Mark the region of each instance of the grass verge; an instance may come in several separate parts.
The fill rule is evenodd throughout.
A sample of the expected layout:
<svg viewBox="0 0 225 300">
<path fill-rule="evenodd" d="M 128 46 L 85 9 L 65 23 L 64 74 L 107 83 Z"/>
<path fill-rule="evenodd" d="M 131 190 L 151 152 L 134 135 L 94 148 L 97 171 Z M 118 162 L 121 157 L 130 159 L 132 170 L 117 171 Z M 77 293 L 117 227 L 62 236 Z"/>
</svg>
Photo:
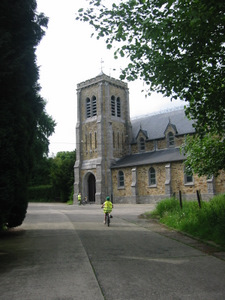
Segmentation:
<svg viewBox="0 0 225 300">
<path fill-rule="evenodd" d="M 157 218 L 159 222 L 164 224 L 169 227 L 192 235 L 193 236 L 200 238 L 206 241 L 212 241 L 217 244 L 224 247 L 225 245 L 225 194 L 216 196 L 208 202 L 201 202 L 201 208 L 199 208 L 197 201 L 183 201 L 183 207 L 181 210 L 179 202 L 177 199 L 171 198 L 163 200 L 157 204 L 156 208 L 153 212 L 149 212 L 145 213 L 145 218 Z"/>
</svg>

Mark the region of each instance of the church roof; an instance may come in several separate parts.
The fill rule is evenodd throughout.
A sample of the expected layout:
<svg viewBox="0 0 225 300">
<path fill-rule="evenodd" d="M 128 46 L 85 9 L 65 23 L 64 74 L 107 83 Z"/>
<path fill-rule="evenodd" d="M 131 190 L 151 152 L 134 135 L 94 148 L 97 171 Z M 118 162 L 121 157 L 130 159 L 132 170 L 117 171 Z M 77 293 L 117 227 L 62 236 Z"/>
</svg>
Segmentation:
<svg viewBox="0 0 225 300">
<path fill-rule="evenodd" d="M 179 135 L 194 133 L 195 131 L 193 127 L 194 121 L 188 119 L 185 114 L 184 109 L 181 109 L 158 114 L 139 117 L 131 120 L 132 128 L 132 134 L 133 142 L 135 141 L 140 129 L 141 128 L 147 132 L 148 140 L 160 139 L 165 137 L 165 131 L 169 124 L 176 128 L 176 134 Z"/>
<path fill-rule="evenodd" d="M 112 164 L 111 168 L 115 168 L 128 167 L 144 165 L 151 164 L 164 163 L 176 161 L 181 161 L 185 160 L 185 156 L 180 153 L 180 149 L 178 148 L 167 148 L 169 149 L 159 150 L 151 152 L 140 153 L 126 156 Z"/>
</svg>

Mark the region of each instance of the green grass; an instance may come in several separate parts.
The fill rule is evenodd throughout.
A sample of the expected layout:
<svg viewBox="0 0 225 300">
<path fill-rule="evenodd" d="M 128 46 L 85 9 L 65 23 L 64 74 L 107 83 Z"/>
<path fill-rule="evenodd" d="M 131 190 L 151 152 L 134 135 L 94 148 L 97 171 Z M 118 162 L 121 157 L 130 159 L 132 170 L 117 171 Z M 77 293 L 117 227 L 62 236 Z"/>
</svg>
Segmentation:
<svg viewBox="0 0 225 300">
<path fill-rule="evenodd" d="M 73 205 L 73 200 L 71 199 L 66 202 L 68 206 L 69 205 Z"/>
<path fill-rule="evenodd" d="M 156 209 L 152 212 L 144 214 L 149 218 L 155 218 L 159 219 L 159 222 L 164 224 L 169 227 L 192 235 L 207 241 L 212 241 L 218 244 L 218 245 L 225 246 L 225 194 L 216 196 L 208 202 L 201 202 L 201 209 L 199 208 L 197 200 L 195 201 L 183 201 L 183 209 L 180 208 L 179 200 L 171 198 L 163 200 L 157 204 Z"/>
</svg>

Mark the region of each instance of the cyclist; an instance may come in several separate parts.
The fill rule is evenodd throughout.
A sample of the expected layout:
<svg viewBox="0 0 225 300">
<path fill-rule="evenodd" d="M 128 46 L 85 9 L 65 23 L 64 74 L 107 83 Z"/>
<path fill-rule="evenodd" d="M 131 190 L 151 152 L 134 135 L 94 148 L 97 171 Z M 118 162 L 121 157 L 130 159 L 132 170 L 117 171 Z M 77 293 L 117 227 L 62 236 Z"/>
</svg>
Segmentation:
<svg viewBox="0 0 225 300">
<path fill-rule="evenodd" d="M 101 208 L 105 209 L 104 210 L 104 224 L 106 224 L 106 213 L 109 213 L 110 214 L 112 210 L 113 206 L 113 205 L 111 201 L 109 195 L 108 197 L 107 195 L 106 200 L 102 205 Z"/>
</svg>

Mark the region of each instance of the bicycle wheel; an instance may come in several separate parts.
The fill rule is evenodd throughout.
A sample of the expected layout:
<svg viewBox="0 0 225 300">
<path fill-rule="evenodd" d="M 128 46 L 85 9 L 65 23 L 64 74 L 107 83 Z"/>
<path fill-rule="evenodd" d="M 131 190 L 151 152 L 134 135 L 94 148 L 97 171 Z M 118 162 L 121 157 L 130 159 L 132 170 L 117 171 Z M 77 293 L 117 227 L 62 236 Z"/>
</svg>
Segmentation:
<svg viewBox="0 0 225 300">
<path fill-rule="evenodd" d="M 107 215 L 107 225 L 110 226 L 110 216 L 108 212 Z"/>
</svg>

